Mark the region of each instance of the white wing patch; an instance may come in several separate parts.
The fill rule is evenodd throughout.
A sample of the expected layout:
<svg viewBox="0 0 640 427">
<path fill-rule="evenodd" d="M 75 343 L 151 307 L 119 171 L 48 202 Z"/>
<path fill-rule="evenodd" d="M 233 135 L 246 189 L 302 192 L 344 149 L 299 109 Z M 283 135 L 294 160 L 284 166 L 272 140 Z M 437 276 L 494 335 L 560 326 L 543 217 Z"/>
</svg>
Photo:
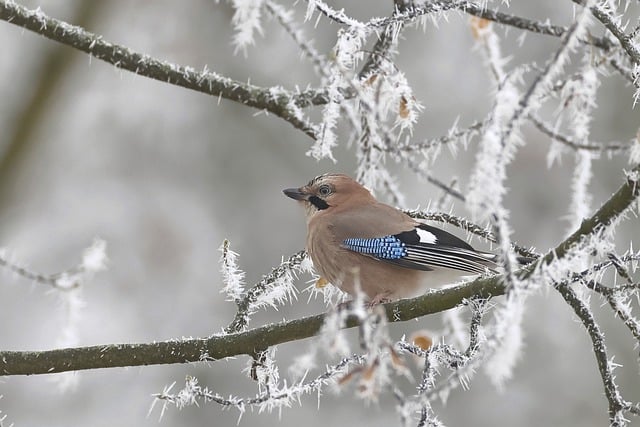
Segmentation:
<svg viewBox="0 0 640 427">
<path fill-rule="evenodd" d="M 416 231 L 420 239 L 420 242 L 424 244 L 434 244 L 438 241 L 437 240 L 436 236 L 430 232 L 427 231 L 416 227 Z"/>
</svg>

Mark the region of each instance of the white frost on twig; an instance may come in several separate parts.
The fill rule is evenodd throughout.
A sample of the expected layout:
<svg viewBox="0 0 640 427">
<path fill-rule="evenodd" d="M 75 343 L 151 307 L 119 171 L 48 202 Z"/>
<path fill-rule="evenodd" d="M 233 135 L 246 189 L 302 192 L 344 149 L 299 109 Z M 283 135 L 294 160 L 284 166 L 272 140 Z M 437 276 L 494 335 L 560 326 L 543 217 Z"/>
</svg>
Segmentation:
<svg viewBox="0 0 640 427">
<path fill-rule="evenodd" d="M 484 365 L 484 370 L 494 386 L 499 390 L 503 391 L 505 382 L 513 376 L 513 370 L 522 353 L 523 341 L 523 331 L 522 324 L 525 307 L 523 295 L 513 294 L 508 298 L 503 307 L 495 312 L 495 318 L 491 338 L 487 343 L 491 355 L 486 361 Z"/>
<path fill-rule="evenodd" d="M 236 54 L 241 49 L 246 56 L 247 47 L 253 44 L 256 32 L 262 35 L 261 18 L 261 9 L 264 0 L 230 0 L 235 11 L 231 21 L 236 33 L 233 37 L 233 42 Z"/>
<path fill-rule="evenodd" d="M 592 112 L 596 105 L 595 98 L 599 82 L 596 70 L 591 64 L 591 58 L 589 57 L 584 59 L 586 63 L 578 78 L 568 81 L 562 92 L 563 104 L 569 106 L 570 120 L 570 129 L 579 144 L 589 145 L 590 125 L 592 118 Z M 591 207 L 591 196 L 588 189 L 592 174 L 592 154 L 586 150 L 578 150 L 576 154 L 576 164 L 572 181 L 572 194 L 569 211 L 570 219 L 570 233 L 576 230 L 584 218 L 590 215 Z M 583 264 L 582 268 L 587 267 Z"/>
<path fill-rule="evenodd" d="M 220 259 L 222 278 L 224 285 L 220 292 L 225 293 L 228 301 L 239 301 L 244 291 L 244 287 L 245 273 L 239 269 L 237 262 L 238 254 L 230 249 L 230 242 L 225 240 L 219 249 L 222 254 Z"/>
<path fill-rule="evenodd" d="M 337 136 L 335 132 L 344 99 L 341 90 L 356 84 L 353 80 L 354 68 L 358 60 L 362 55 L 361 49 L 367 33 L 361 28 L 351 28 L 339 32 L 337 41 L 333 51 L 334 60 L 329 71 L 326 86 L 328 101 L 323 110 L 319 136 L 307 154 L 318 160 L 328 158 L 335 162 L 332 151 L 337 144 Z"/>
<path fill-rule="evenodd" d="M 88 273 L 93 273 L 105 270 L 107 265 L 108 259 L 106 251 L 107 245 L 105 240 L 96 238 L 90 247 L 86 248 L 83 254 L 81 265 L 83 270 Z"/>
</svg>

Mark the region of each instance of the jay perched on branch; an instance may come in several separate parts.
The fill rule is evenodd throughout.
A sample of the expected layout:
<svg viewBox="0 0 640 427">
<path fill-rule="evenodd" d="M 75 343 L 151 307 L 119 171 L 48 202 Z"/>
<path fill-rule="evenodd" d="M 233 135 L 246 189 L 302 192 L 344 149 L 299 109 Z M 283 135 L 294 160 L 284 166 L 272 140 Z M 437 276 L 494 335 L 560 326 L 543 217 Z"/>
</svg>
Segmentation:
<svg viewBox="0 0 640 427">
<path fill-rule="evenodd" d="M 495 272 L 497 256 L 491 253 L 477 251 L 466 242 L 447 232 L 410 217 L 402 211 L 377 201 L 367 189 L 346 175 L 340 174 L 326 174 L 314 178 L 305 186 L 283 190 L 285 195 L 302 203 L 305 207 L 308 233 L 306 247 L 316 269 L 326 280 L 353 296 L 356 292 L 357 282 L 372 305 L 402 298 L 413 297 L 424 293 L 427 289 L 454 282 L 463 276 Z"/>
</svg>

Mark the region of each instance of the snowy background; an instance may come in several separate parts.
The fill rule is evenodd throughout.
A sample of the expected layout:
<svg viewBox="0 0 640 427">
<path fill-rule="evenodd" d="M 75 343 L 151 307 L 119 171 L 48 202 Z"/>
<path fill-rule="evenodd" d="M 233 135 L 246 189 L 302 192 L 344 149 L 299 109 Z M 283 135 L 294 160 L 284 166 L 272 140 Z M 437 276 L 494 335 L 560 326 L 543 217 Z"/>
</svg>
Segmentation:
<svg viewBox="0 0 640 427">
<path fill-rule="evenodd" d="M 0 244 L 8 258 L 43 273 L 54 273 L 75 265 L 96 236 L 107 241 L 108 267 L 81 288 L 82 308 L 46 287 L 0 270 L 0 345 L 3 350 L 39 350 L 61 346 L 160 340 L 217 333 L 230 322 L 236 308 L 220 294 L 219 247 L 227 237 L 252 285 L 284 258 L 303 248 L 305 232 L 302 210 L 280 192 L 283 188 L 301 185 L 320 173 L 337 171 L 354 174 L 356 162 L 353 152 L 343 145 L 335 151 L 336 163 L 305 156 L 311 145 L 309 138 L 285 122 L 252 109 L 125 72 L 5 22 L 0 22 Z M 530 298 L 525 316 L 525 353 L 502 393 L 479 374 L 467 392 L 457 390 L 437 412 L 447 425 L 598 426 L 607 424 L 606 402 L 588 337 L 556 293 L 547 293 Z M 15 426 L 124 425 L 235 425 L 239 413 L 210 404 L 179 411 L 170 407 L 160 422 L 158 408 L 147 417 L 153 395 L 175 380 L 180 387 L 188 374 L 221 394 L 255 395 L 255 385 L 240 371 L 247 366 L 247 357 L 214 363 L 87 371 L 76 374 L 75 386 L 61 387 L 67 379 L 62 375 L 0 378 L 0 409 Z M 83 26 L 109 40 L 155 57 L 200 69 L 204 66 L 235 79 L 263 86 L 303 87 L 319 83 L 310 64 L 302 60 L 295 45 L 278 24 L 267 18 L 255 46 L 234 54 L 232 8 L 224 2 L 115 1 L 94 3 Z M 447 22 L 405 30 L 397 62 L 425 108 L 413 134 L 421 139 L 443 135 L 457 120 L 462 128 L 485 116 L 491 107 L 490 80 L 469 30 L 468 17 L 452 12 Z M 572 154 L 547 168 L 548 138 L 526 126 L 526 143 L 508 169 L 510 190 L 506 199 L 516 242 L 545 252 L 568 234 L 569 194 L 574 163 Z M 279 414 L 245 413 L 238 425 L 354 425 L 387 426 L 399 423 L 392 396 L 367 407 L 347 389 L 340 396 L 327 390 L 319 405 L 315 395 Z M 600 86 L 591 137 L 596 141 L 625 141 L 636 134 L 640 116 L 627 87 L 614 78 Z M 593 301 L 615 361 L 630 368 L 617 372 L 623 394 L 639 396 L 636 353 L 627 331 Z M 498 29 L 505 54 L 515 63 L 544 60 L 558 47 L 558 39 L 529 33 L 519 46 L 520 31 Z M 593 204 L 595 208 L 619 187 L 627 158 L 603 156 L 594 163 Z M 574 10 L 570 1 L 542 0 L 536 2 L 514 1 L 509 13 L 570 25 Z M 472 143 L 467 150 L 441 154 L 430 173 L 448 183 L 456 176 L 465 189 L 476 148 Z M 406 170 L 392 165 L 410 208 L 425 207 L 442 193 Z M 321 313 L 325 305 L 302 292 L 294 304 L 256 315 L 251 325 Z M 328 53 L 335 43 L 337 26 L 324 19 L 304 25 L 319 52 Z M 77 24 L 77 1 L 22 1 L 24 5 Z M 351 1 L 341 3 L 350 15 L 362 19 L 389 14 L 390 0 Z M 419 329 L 441 330 L 440 315 L 391 326 L 395 339 Z M 284 375 L 288 361 L 312 344 L 308 340 L 280 346 L 277 355 Z M 624 250 L 640 233 L 635 220 L 620 228 L 618 246 Z M 453 203 L 452 212 L 467 217 L 464 206 Z M 60 64 L 46 59 L 57 49 Z M 302 21 L 305 7 L 297 5 L 296 16 Z M 403 386 L 409 392 L 414 385 L 408 379 Z M 299 289 L 308 286 L 302 277 Z"/>
</svg>

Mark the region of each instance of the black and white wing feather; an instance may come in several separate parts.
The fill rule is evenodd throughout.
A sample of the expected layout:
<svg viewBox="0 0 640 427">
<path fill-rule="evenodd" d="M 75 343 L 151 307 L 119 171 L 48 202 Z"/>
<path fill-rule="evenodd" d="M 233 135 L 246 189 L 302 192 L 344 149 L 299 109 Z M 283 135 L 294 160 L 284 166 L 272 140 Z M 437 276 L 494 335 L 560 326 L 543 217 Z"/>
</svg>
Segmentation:
<svg viewBox="0 0 640 427">
<path fill-rule="evenodd" d="M 429 271 L 439 268 L 447 268 L 467 272 L 473 274 L 479 274 L 495 270 L 496 255 L 477 251 L 466 242 L 443 230 L 424 224 L 419 224 L 414 229 L 393 235 L 370 238 L 348 238 L 343 241 L 342 246 L 347 249 L 407 268 Z"/>
</svg>

